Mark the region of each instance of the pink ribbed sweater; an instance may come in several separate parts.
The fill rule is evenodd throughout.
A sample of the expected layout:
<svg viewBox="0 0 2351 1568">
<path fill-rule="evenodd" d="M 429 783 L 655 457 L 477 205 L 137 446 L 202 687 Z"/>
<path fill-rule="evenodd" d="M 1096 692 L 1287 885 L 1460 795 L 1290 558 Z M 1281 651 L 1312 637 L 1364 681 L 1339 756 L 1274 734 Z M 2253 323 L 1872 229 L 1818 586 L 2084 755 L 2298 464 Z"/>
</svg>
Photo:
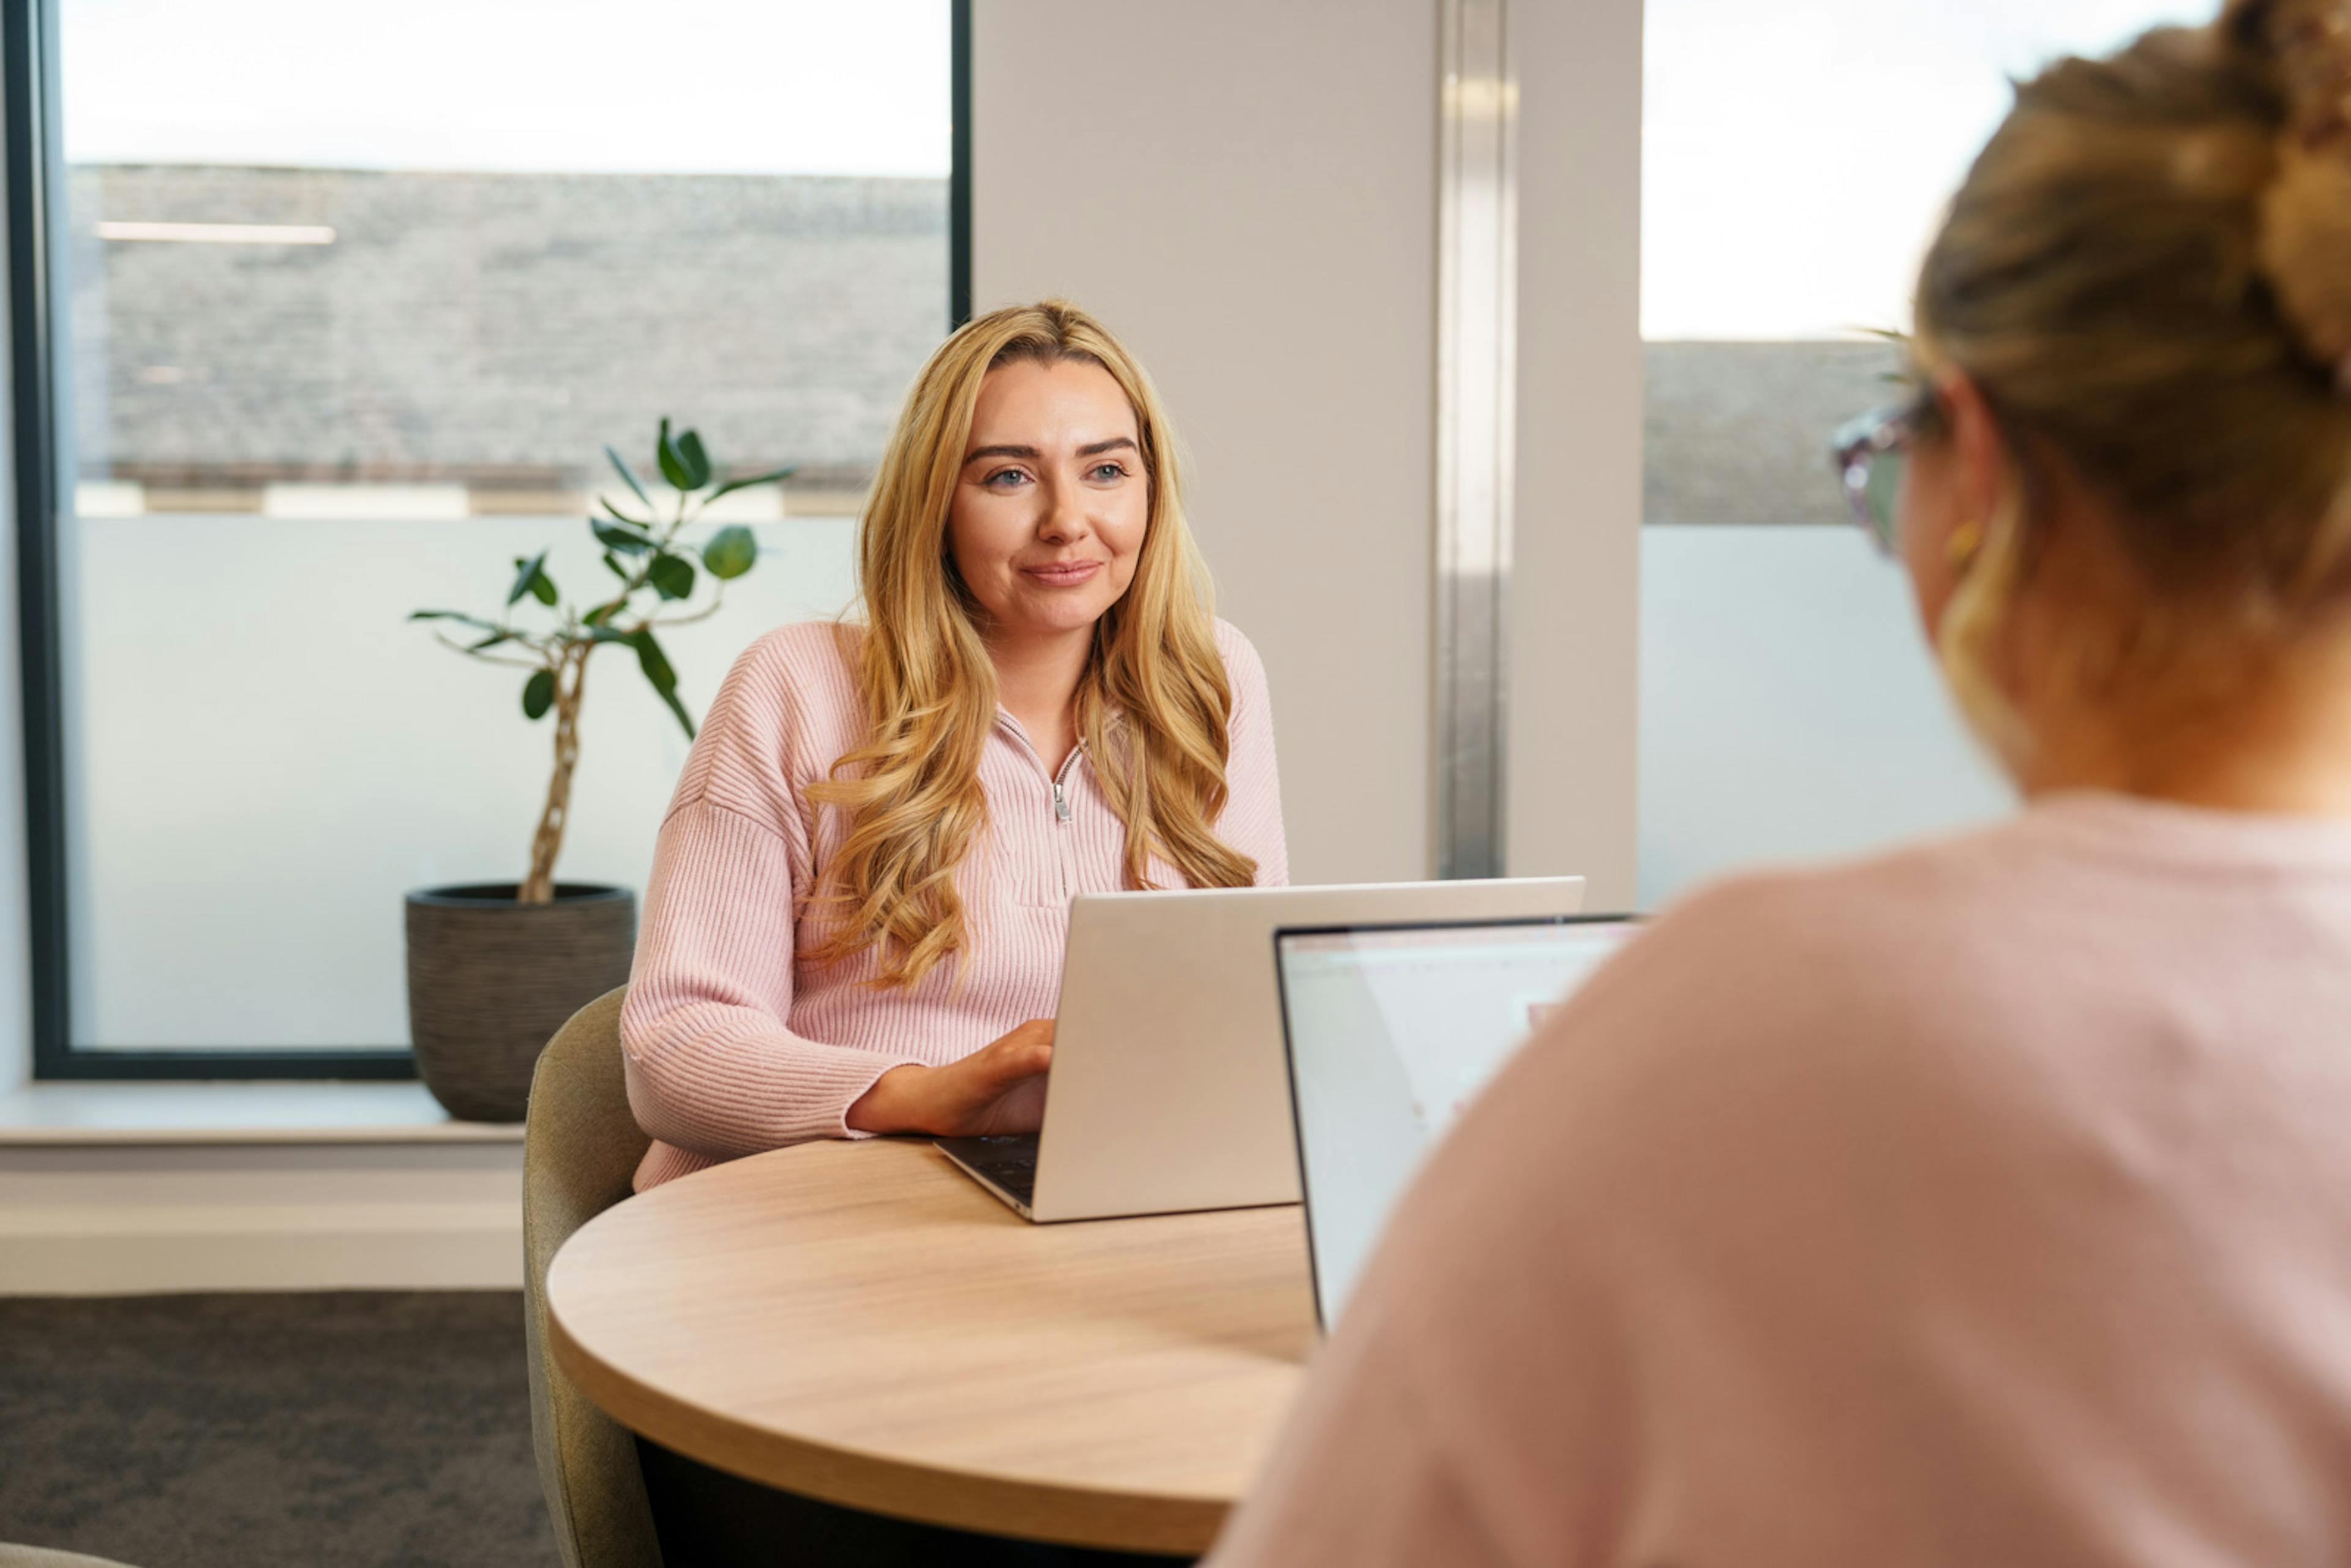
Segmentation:
<svg viewBox="0 0 2351 1568">
<path fill-rule="evenodd" d="M 2351 824 L 2245 816 L 2087 793 L 2048 800 L 2000 826 L 1853 864 L 1750 876 L 1695 896 L 1660 919 L 1566 1003 L 1456 1125 L 1404 1201 L 1212 1568 L 1524 1568 L 1732 1564 L 1747 1568 L 2338 1568 L 2351 1562 Z"/>
<path fill-rule="evenodd" d="M 821 622 L 782 628 L 759 640 L 736 662 L 707 714 L 660 831 L 622 1025 L 630 1105 L 654 1143 L 635 1176 L 638 1191 L 725 1159 L 811 1139 L 858 1135 L 843 1124 L 847 1108 L 892 1066 L 951 1062 L 1056 1007 L 1070 897 L 1123 888 L 1125 829 L 1102 794 L 1082 747 L 1052 776 L 1012 716 L 1000 711 L 978 765 L 989 824 L 956 879 L 968 924 L 961 984 L 951 959 L 910 991 L 871 988 L 875 956 L 828 967 L 801 961 L 817 935 L 795 922 L 795 900 L 837 852 L 845 828 L 838 810 L 815 811 L 803 791 L 866 736 L 866 721 L 844 654 L 857 629 Z M 1287 872 L 1269 699 L 1261 664 L 1246 638 L 1220 621 L 1215 633 L 1234 694 L 1222 841 L 1257 861 L 1259 885 L 1283 884 Z M 1185 885 L 1174 867 L 1155 862 L 1154 883 Z"/>
</svg>

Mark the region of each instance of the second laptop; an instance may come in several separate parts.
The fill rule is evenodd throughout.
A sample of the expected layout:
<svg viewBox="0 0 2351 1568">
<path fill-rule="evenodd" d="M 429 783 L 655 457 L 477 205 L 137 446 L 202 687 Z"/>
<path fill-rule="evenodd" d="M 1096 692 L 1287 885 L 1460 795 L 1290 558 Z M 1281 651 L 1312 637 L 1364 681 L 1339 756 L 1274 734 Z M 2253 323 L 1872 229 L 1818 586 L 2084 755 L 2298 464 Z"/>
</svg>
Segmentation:
<svg viewBox="0 0 2351 1568">
<path fill-rule="evenodd" d="M 981 1185 L 1025 1218 L 1044 1222 L 1297 1202 L 1300 1186 L 1272 949 L 1273 933 L 1288 927 L 1572 915 L 1582 907 L 1583 878 L 1565 877 L 1257 889 L 1222 889 L 1081 895 L 1071 903 L 1051 1070 L 1040 1134 L 1018 1137 L 940 1139 L 936 1145 Z"/>
</svg>

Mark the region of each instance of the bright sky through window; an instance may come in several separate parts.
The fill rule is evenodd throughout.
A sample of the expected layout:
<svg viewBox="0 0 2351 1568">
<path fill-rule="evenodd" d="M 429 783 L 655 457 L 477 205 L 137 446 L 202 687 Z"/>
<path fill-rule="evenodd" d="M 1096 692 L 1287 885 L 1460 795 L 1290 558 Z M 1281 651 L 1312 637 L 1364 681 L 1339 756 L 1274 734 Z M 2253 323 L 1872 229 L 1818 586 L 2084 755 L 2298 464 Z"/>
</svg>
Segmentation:
<svg viewBox="0 0 2351 1568">
<path fill-rule="evenodd" d="M 948 0 L 667 0 L 656 6 L 611 0 L 409 0 L 390 6 L 321 0 L 60 0 L 65 150 L 70 163 L 169 162 L 422 170 L 800 173 L 945 177 L 950 164 Z"/>
<path fill-rule="evenodd" d="M 2010 103 L 2009 79 L 2065 52 L 2104 52 L 2156 23 L 2209 21 L 2220 0 L 1647 0 L 1644 150 L 1643 335 L 1650 340 L 1771 340 L 1846 336 L 1853 329 L 1907 327 L 1914 273 L 1942 204 Z"/>
<path fill-rule="evenodd" d="M 62 0 L 66 150 L 71 162 L 207 162 L 364 168 L 946 175 L 949 160 L 946 0 L 857 0 L 856 4 L 672 0 L 653 10 L 612 0 L 411 0 L 392 8 L 287 0 Z M 2208 20 L 2217 0 L 1647 0 L 1642 326 L 1648 339 L 1789 339 L 1907 324 L 1910 278 L 1941 203 L 2008 103 L 2006 78 L 2067 49 L 2105 50 L 2156 22 Z"/>
</svg>

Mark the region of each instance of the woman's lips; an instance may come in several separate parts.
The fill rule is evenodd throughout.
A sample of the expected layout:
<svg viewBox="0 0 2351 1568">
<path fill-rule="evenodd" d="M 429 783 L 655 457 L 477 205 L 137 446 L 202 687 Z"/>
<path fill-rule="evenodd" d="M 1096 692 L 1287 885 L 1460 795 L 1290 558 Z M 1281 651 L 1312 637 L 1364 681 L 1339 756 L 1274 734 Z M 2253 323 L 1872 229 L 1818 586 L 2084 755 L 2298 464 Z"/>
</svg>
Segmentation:
<svg viewBox="0 0 2351 1568">
<path fill-rule="evenodd" d="M 1083 560 L 1050 563 L 1020 569 L 1024 575 L 1046 586 L 1073 586 L 1088 581 L 1102 569 L 1104 563 L 1098 560 Z"/>
</svg>

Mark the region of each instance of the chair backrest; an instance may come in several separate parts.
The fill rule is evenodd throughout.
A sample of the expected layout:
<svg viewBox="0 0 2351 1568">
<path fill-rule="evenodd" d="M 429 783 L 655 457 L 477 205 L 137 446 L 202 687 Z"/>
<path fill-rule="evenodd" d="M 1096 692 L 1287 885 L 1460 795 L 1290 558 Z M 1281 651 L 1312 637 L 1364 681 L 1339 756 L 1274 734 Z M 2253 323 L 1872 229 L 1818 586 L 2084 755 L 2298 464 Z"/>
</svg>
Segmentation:
<svg viewBox="0 0 2351 1568">
<path fill-rule="evenodd" d="M 54 1549 L 0 1543 L 0 1568 L 126 1568 L 114 1561 Z"/>
<path fill-rule="evenodd" d="M 590 1402 L 553 1364 L 549 1345 L 545 1283 L 549 1266 L 563 1241 L 590 1218 L 630 1195 L 632 1173 L 650 1145 L 627 1104 L 619 1023 L 624 987 L 582 1008 L 554 1036 L 537 1061 L 527 1114 L 524 1170 L 525 1310 L 535 1454 L 558 1542 L 567 1568 L 658 1568 L 662 1562 L 632 1436 Z"/>
</svg>

